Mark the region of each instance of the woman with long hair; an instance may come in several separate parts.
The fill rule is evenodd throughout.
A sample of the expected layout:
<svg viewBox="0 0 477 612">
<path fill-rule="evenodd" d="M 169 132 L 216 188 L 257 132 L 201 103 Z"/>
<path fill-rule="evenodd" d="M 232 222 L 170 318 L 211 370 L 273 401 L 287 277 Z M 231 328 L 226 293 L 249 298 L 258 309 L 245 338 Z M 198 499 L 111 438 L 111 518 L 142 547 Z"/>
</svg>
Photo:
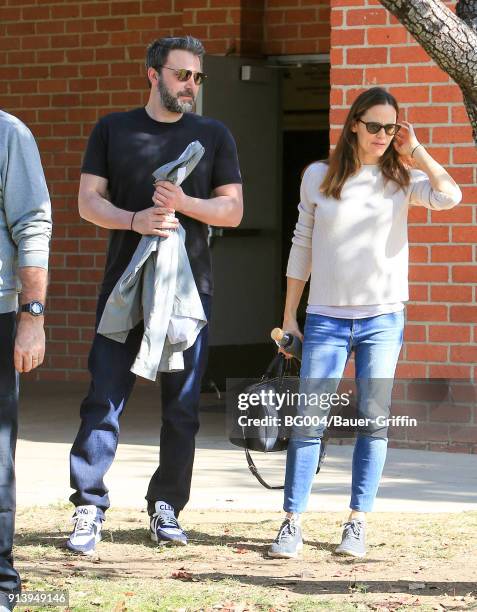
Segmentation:
<svg viewBox="0 0 477 612">
<path fill-rule="evenodd" d="M 302 338 L 301 390 L 335 392 L 350 354 L 354 353 L 357 396 L 358 427 L 353 455 L 350 512 L 337 553 L 358 557 L 365 557 L 365 516 L 372 510 L 385 460 L 387 448 L 387 428 L 394 375 L 403 340 L 404 304 L 408 299 L 408 254 L 407 221 L 409 207 L 419 206 L 434 210 L 450 209 L 460 202 L 462 195 L 458 185 L 417 139 L 412 125 L 404 120 L 398 123 L 399 107 L 394 97 L 382 88 L 375 87 L 361 93 L 352 105 L 337 144 L 327 162 L 312 163 L 303 174 L 300 193 L 299 216 L 295 229 L 287 269 L 287 290 L 283 329 Z M 300 515 L 306 508 L 319 458 L 321 441 L 329 410 L 299 406 L 299 415 L 313 414 L 320 417 L 317 426 L 304 430 L 295 426 L 288 446 L 284 498 L 285 518 L 269 551 L 269 557 L 295 558 L 303 547 Z M 304 335 L 300 331 L 295 316 L 306 282 L 311 277 Z"/>
</svg>

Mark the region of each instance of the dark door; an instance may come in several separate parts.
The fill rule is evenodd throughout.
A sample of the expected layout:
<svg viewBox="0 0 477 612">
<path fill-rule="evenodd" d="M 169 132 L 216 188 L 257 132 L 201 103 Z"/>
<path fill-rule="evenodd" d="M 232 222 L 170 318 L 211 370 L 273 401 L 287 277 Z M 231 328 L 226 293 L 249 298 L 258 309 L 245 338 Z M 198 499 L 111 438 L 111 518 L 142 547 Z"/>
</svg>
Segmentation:
<svg viewBox="0 0 477 612">
<path fill-rule="evenodd" d="M 269 335 L 272 328 L 280 324 L 281 310 L 281 147 L 279 71 L 245 58 L 206 56 L 204 66 L 208 77 L 203 93 L 202 114 L 224 121 L 236 139 L 244 186 L 244 218 L 239 228 L 224 228 L 222 232 L 214 229 L 211 246 L 215 285 L 208 371 L 206 378 L 212 379 L 223 389 L 226 377 L 259 375 L 274 350 Z"/>
</svg>

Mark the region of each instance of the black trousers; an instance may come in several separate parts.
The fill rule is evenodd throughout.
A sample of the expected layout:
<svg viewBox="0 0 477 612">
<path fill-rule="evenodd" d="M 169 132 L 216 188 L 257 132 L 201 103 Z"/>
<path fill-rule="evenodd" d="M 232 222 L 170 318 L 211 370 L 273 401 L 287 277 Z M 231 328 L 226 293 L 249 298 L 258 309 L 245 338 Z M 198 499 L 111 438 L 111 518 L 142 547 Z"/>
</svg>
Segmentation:
<svg viewBox="0 0 477 612">
<path fill-rule="evenodd" d="M 81 424 L 70 454 L 70 476 L 71 486 L 75 491 L 69 499 L 75 505 L 95 505 L 103 517 L 110 504 L 108 490 L 104 482 L 104 477 L 115 457 L 120 432 L 120 418 L 134 385 L 136 376 L 129 371 L 140 347 L 143 331 L 142 322 L 129 333 L 124 345 L 96 333 L 89 357 L 89 370 L 91 374 L 91 382 L 88 394 L 82 403 L 80 412 Z M 206 366 L 209 326 L 205 325 L 199 334 L 193 346 L 184 352 L 184 371 L 161 374 L 162 400 L 162 424 L 160 438 L 159 465 L 151 479 L 146 496 L 149 514 L 154 513 L 154 502 L 158 500 L 165 501 L 174 507 L 177 513 L 183 509 L 189 498 L 195 450 L 195 437 L 199 427 L 199 407 L 201 380 Z M 200 294 L 206 316 L 210 319 L 211 299 L 210 295 Z M 106 299 L 99 299 L 96 326 L 100 320 Z M 155 399 L 151 396 L 151 410 L 155 410 Z"/>
<path fill-rule="evenodd" d="M 16 312 L 0 314 L 0 604 L 10 607 L 7 597 L 9 593 L 16 593 L 20 591 L 21 585 L 19 574 L 14 568 L 12 551 L 14 531 L 16 502 L 14 461 L 17 436 L 18 412 L 18 375 L 14 367 L 14 346 L 16 327 Z"/>
</svg>

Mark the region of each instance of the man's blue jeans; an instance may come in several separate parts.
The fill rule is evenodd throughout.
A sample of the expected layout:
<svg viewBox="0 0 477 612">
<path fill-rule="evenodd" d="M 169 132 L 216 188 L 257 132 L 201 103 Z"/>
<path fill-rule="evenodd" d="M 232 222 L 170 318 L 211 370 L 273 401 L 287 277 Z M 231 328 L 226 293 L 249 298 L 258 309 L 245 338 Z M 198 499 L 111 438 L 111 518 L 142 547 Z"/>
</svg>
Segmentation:
<svg viewBox="0 0 477 612">
<path fill-rule="evenodd" d="M 18 375 L 14 367 L 14 345 L 16 325 L 16 312 L 0 314 L 0 464 L 0 605 L 10 606 L 7 597 L 9 593 L 16 593 L 20 591 L 20 578 L 13 566 L 12 548 L 13 544 L 16 502 L 15 493 L 15 481 L 14 464 L 17 435 L 18 409 Z"/>
<path fill-rule="evenodd" d="M 301 389 L 306 392 L 334 393 L 342 376 L 348 359 L 353 350 L 355 355 L 355 373 L 357 388 L 357 418 L 376 420 L 377 415 L 389 415 L 394 374 L 403 339 L 404 311 L 360 319 L 342 319 L 308 313 L 305 324 L 301 372 Z M 358 429 L 353 455 L 352 470 L 352 488 L 350 508 L 365 512 L 372 511 L 387 452 L 387 427 L 370 426 Z M 288 447 L 284 496 L 284 511 L 300 513 L 306 509 L 318 461 L 322 434 L 325 426 L 320 426 L 316 430 L 300 434 L 295 428 Z M 319 411 L 320 416 L 327 416 L 327 412 Z M 314 407 L 314 415 L 318 412 Z"/>
<path fill-rule="evenodd" d="M 69 499 L 75 505 L 95 505 L 103 517 L 110 504 L 104 476 L 112 464 L 116 452 L 119 435 L 119 419 L 133 388 L 136 377 L 130 370 L 139 349 L 143 332 L 142 321 L 129 334 L 124 345 L 96 333 L 89 357 L 89 368 L 92 378 L 89 393 L 82 403 L 80 412 L 81 424 L 70 454 L 70 469 L 71 487 L 76 490 Z M 154 512 L 154 501 L 161 500 L 167 502 L 178 512 L 183 509 L 189 498 L 195 450 L 195 436 L 199 428 L 199 405 L 201 381 L 206 365 L 209 328 L 207 324 L 201 331 L 193 346 L 184 352 L 184 371 L 161 374 L 162 424 L 160 438 L 159 466 L 151 479 L 146 496 L 149 513 Z M 206 316 L 210 321 L 211 296 L 200 294 Z M 96 325 L 97 327 L 108 296 L 101 296 L 98 303 Z M 158 402 L 151 400 L 151 410 L 159 410 Z"/>
</svg>

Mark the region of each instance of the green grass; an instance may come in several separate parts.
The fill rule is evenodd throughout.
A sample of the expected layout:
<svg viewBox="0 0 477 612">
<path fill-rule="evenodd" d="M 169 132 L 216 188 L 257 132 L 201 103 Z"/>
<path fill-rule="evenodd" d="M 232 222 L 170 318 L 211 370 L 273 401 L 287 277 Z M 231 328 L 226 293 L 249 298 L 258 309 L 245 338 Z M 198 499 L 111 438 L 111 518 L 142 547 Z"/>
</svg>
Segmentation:
<svg viewBox="0 0 477 612">
<path fill-rule="evenodd" d="M 70 506 L 56 505 L 45 508 L 18 509 L 15 559 L 25 583 L 24 590 L 43 590 L 64 589 L 69 591 L 71 612 L 134 612 L 196 611 L 222 612 L 311 612 L 317 610 L 339 612 L 388 609 L 394 612 L 407 609 L 432 610 L 440 605 L 456 609 L 468 609 L 477 603 L 475 536 L 477 532 L 477 512 L 428 515 L 374 514 L 368 518 L 368 556 L 362 561 L 334 556 L 332 551 L 340 539 L 343 516 L 334 513 L 307 515 L 304 521 L 305 547 L 303 559 L 286 561 L 266 558 L 266 551 L 277 530 L 281 517 L 278 513 L 248 512 L 184 512 L 180 519 L 189 534 L 190 546 L 177 548 L 159 548 L 147 538 L 147 514 L 136 510 L 110 510 L 103 529 L 103 538 L 95 558 L 77 557 L 63 547 L 70 528 Z M 28 608 L 40 612 L 66 608 Z M 424 583 L 425 589 L 409 590 L 418 583 Z"/>
</svg>

